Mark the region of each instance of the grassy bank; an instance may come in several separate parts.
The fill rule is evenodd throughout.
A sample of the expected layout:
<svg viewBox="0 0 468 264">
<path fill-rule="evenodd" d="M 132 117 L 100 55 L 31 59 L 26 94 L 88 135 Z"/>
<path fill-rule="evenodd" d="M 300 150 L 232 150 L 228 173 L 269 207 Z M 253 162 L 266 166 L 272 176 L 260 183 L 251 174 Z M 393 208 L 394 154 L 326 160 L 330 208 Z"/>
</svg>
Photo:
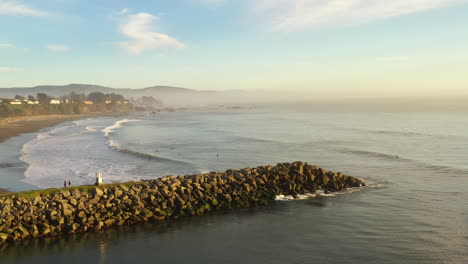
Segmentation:
<svg viewBox="0 0 468 264">
<path fill-rule="evenodd" d="M 92 185 L 87 185 L 67 187 L 59 188 L 53 188 L 37 190 L 26 191 L 18 192 L 10 192 L 4 189 L 0 189 L 0 199 L 4 198 L 9 199 L 13 198 L 17 198 L 34 199 L 34 198 L 44 196 L 44 197 L 59 194 L 65 191 L 72 192 L 90 193 L 97 188 L 108 188 L 120 186 L 131 187 L 135 185 L 141 184 L 141 182 L 125 182 L 123 183 L 118 183 L 106 184 L 98 186 Z"/>
</svg>

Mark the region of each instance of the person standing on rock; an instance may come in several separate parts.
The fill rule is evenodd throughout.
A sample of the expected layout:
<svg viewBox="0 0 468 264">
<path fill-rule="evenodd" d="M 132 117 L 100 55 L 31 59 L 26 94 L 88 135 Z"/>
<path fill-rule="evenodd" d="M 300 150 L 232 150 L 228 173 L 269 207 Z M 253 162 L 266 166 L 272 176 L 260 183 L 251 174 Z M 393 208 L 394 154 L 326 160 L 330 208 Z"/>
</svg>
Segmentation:
<svg viewBox="0 0 468 264">
<path fill-rule="evenodd" d="M 69 179 L 68 184 L 68 186 L 71 187 L 71 181 Z"/>
<path fill-rule="evenodd" d="M 67 182 L 68 181 L 64 180 L 64 187 L 67 187 Z"/>
</svg>

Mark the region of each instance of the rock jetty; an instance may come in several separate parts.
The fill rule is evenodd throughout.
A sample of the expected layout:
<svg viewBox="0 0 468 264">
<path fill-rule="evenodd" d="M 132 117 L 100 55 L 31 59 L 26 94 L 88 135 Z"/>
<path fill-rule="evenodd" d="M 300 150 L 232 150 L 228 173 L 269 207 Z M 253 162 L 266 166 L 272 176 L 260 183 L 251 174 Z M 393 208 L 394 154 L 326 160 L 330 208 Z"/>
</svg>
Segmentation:
<svg viewBox="0 0 468 264">
<path fill-rule="evenodd" d="M 276 166 L 264 166 L 196 175 L 170 176 L 146 181 L 114 184 L 99 186 L 83 186 L 70 188 L 43 190 L 28 196 L 27 193 L 16 193 L 0 196 L 0 245 L 29 238 L 46 237 L 101 230 L 108 227 L 189 216 L 201 215 L 211 211 L 270 204 L 279 195 L 297 195 L 324 190 L 328 192 L 337 192 L 348 188 L 365 186 L 363 182 L 358 179 L 338 173 L 331 172 L 302 162 L 276 164 Z"/>
</svg>

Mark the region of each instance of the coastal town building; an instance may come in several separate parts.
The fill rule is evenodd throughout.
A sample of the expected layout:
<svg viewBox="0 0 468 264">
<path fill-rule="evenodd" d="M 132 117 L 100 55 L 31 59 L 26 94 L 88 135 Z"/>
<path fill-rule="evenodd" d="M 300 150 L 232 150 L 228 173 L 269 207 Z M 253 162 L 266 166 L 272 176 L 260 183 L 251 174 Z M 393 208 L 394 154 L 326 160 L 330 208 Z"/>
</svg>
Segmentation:
<svg viewBox="0 0 468 264">
<path fill-rule="evenodd" d="M 56 99 L 52 99 L 52 101 L 51 99 L 49 104 L 54 105 L 59 105 L 61 103 L 60 100 Z"/>
<path fill-rule="evenodd" d="M 86 101 L 83 101 L 83 103 L 89 105 L 93 105 L 93 101 L 88 100 L 84 100 Z"/>
<path fill-rule="evenodd" d="M 17 99 L 12 99 L 14 100 L 10 101 L 10 104 L 13 105 L 19 105 L 23 103 L 21 101 Z"/>
</svg>

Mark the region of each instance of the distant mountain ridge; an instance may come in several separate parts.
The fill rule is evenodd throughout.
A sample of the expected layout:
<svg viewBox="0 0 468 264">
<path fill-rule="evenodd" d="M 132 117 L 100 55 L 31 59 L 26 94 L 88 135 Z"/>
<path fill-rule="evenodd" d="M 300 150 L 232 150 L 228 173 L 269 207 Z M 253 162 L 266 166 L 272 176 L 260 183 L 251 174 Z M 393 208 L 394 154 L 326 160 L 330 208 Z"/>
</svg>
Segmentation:
<svg viewBox="0 0 468 264">
<path fill-rule="evenodd" d="M 123 94 L 126 97 L 137 97 L 153 95 L 155 93 L 159 94 L 161 93 L 165 94 L 172 93 L 198 93 L 198 91 L 186 88 L 166 86 L 155 86 L 137 89 L 123 88 L 114 88 L 96 85 L 84 84 L 69 84 L 61 86 L 49 85 L 45 85 L 30 87 L 0 88 L 0 97 L 6 97 L 10 98 L 16 95 L 28 96 L 29 95 L 35 95 L 38 93 L 45 93 L 49 95 L 57 97 L 71 93 L 71 92 L 88 94 L 92 92 L 113 93 Z"/>
<path fill-rule="evenodd" d="M 88 94 L 92 92 L 101 92 L 106 94 L 113 93 L 120 94 L 127 98 L 139 98 L 143 96 L 152 96 L 157 99 L 162 101 L 165 105 L 176 106 L 194 106 L 220 104 L 243 102 L 248 99 L 247 94 L 237 91 L 200 91 L 186 88 L 169 86 L 154 86 L 136 89 L 126 88 L 115 88 L 89 84 L 70 84 L 62 86 L 50 85 L 45 85 L 30 87 L 0 88 L 0 98 L 12 98 L 16 95 L 20 95 L 26 97 L 30 95 L 35 96 L 39 93 L 45 93 L 50 96 L 57 97 L 70 94 L 71 92 Z M 239 96 L 243 97 L 241 100 Z"/>
</svg>

